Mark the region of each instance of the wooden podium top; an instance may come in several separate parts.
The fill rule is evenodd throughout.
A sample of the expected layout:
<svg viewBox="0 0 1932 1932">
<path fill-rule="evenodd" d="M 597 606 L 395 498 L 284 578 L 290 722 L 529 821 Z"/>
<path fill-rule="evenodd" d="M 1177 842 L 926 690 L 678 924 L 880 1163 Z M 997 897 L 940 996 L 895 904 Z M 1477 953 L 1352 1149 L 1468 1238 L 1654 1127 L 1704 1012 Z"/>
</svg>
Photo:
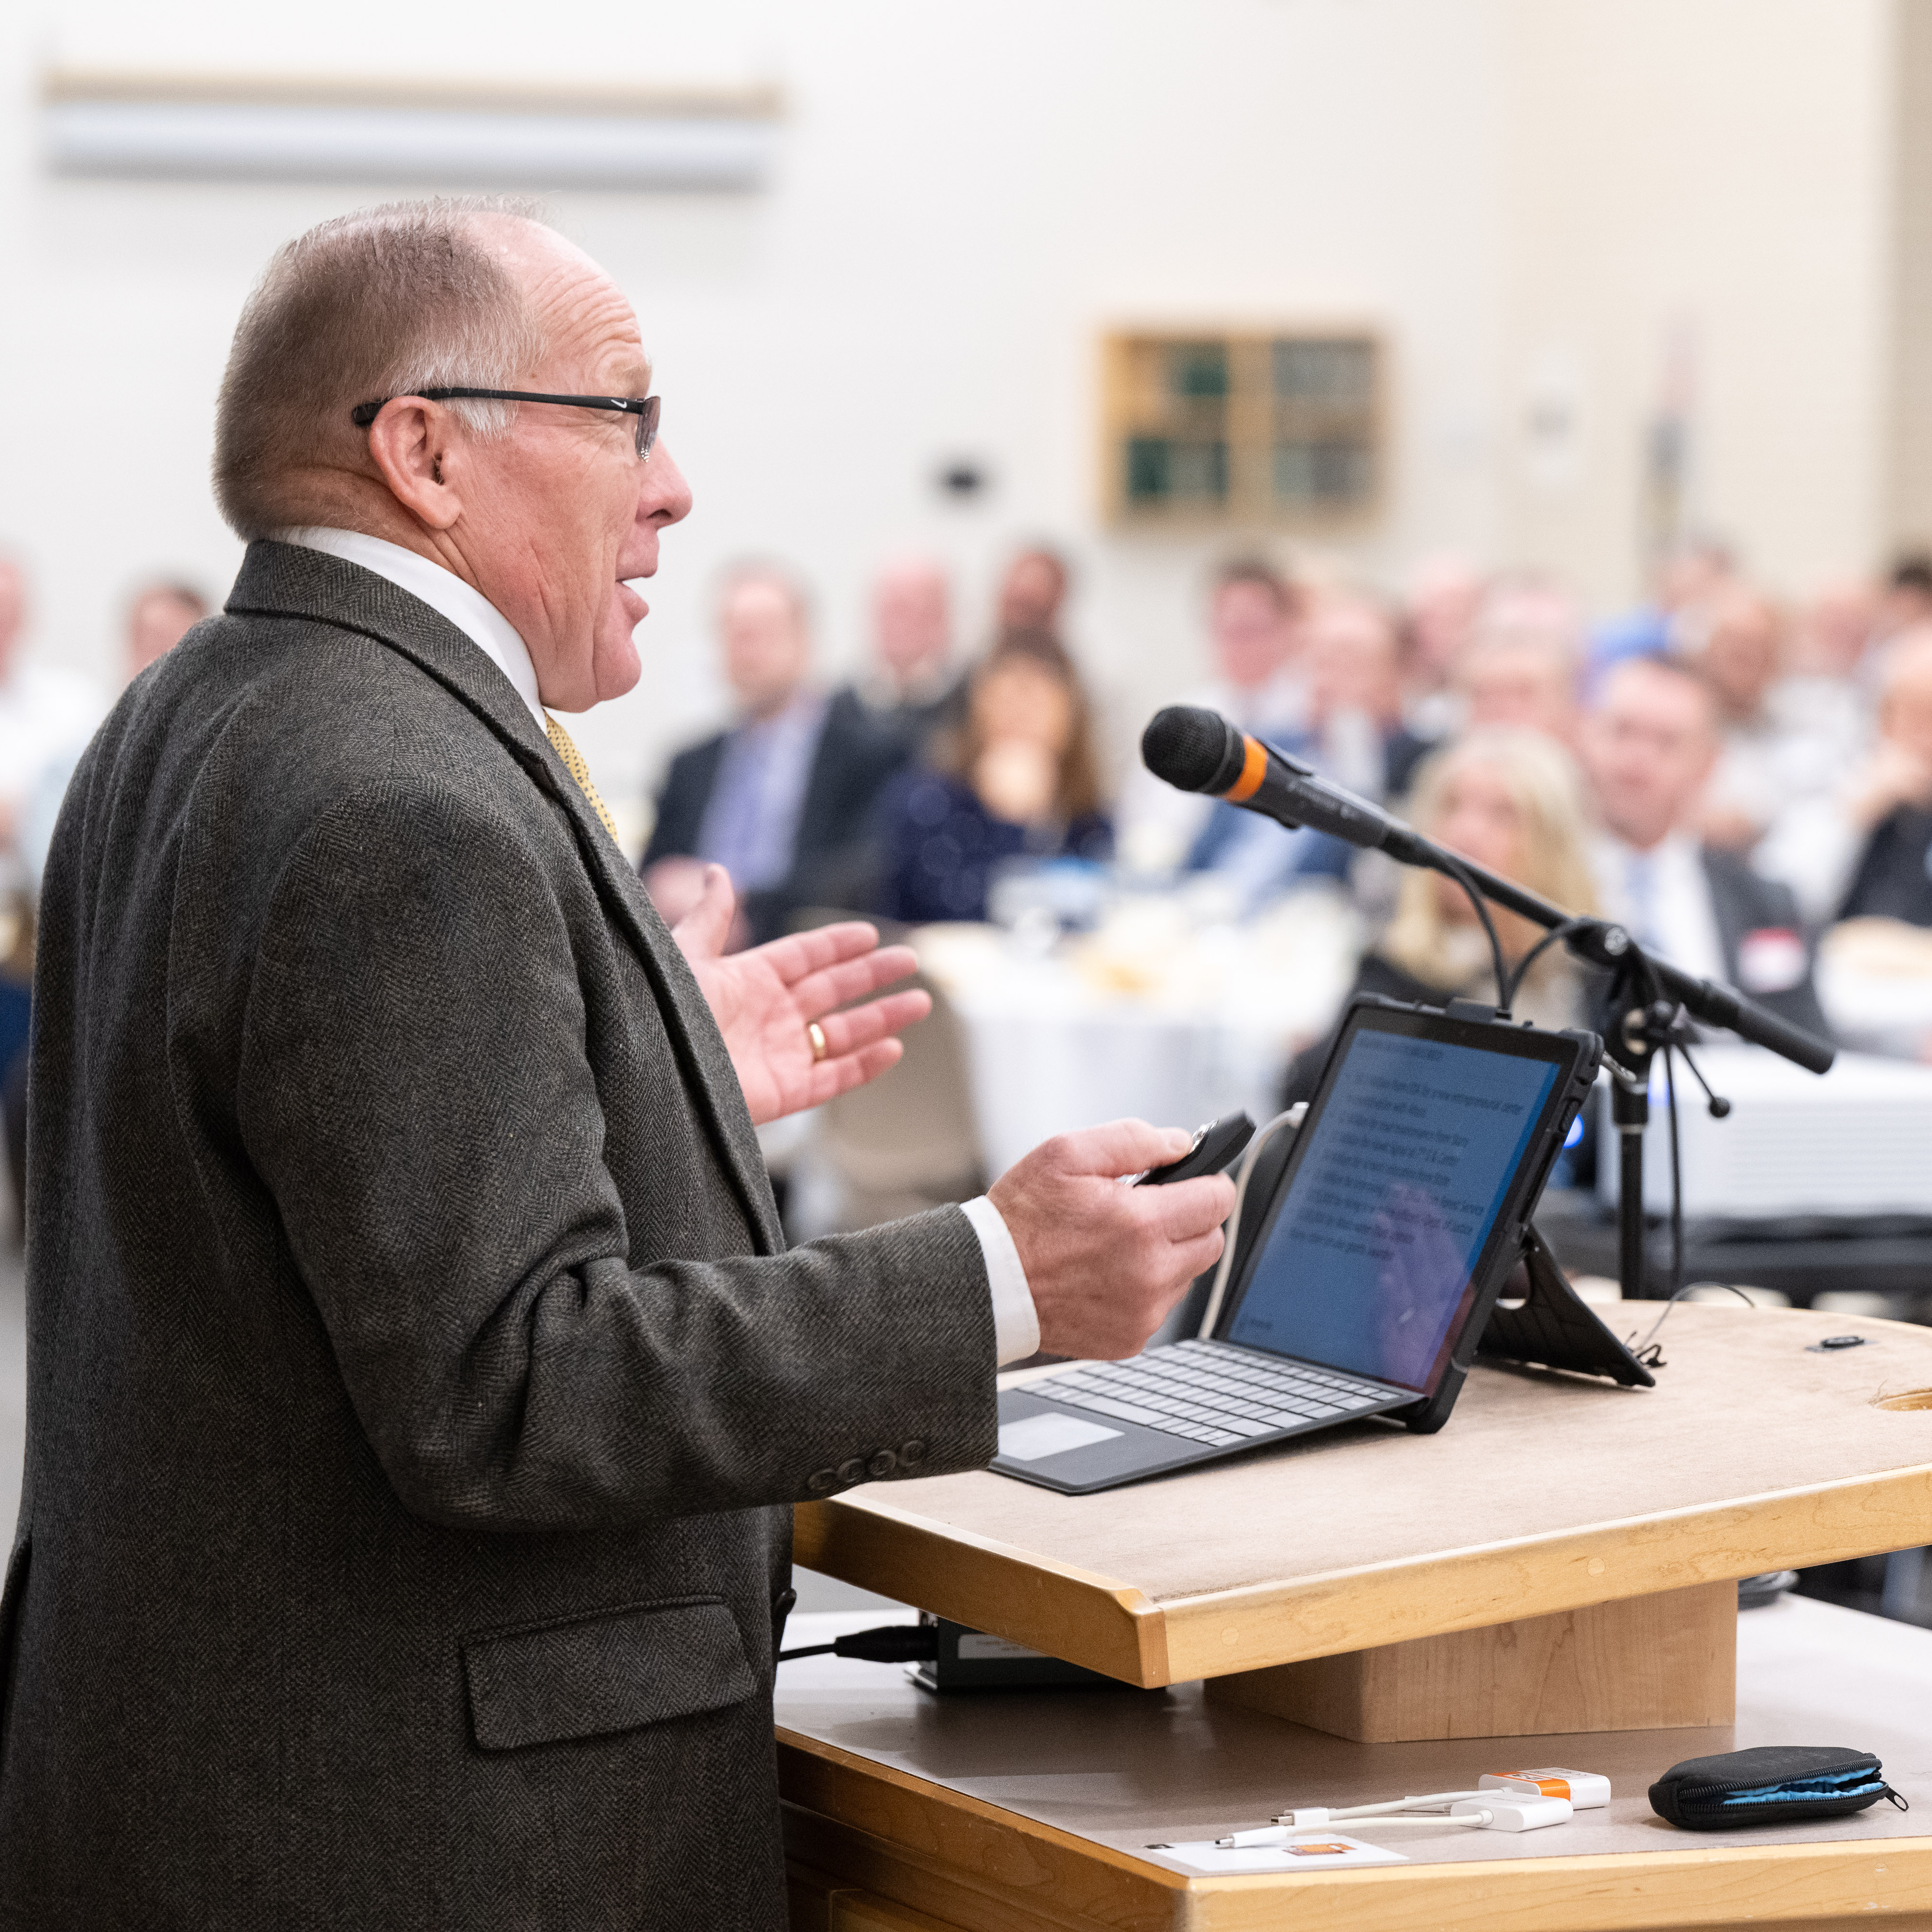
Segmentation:
<svg viewBox="0 0 1932 1932">
<path fill-rule="evenodd" d="M 1932 1330 L 1881 1320 L 1689 1303 L 1675 1309 L 1661 1335 L 1664 1363 L 1651 1390 L 1529 1370 L 1478 1367 L 1444 1432 L 1422 1438 L 1371 1421 L 1101 1495 L 1070 1498 L 985 1472 L 869 1486 L 796 1509 L 796 1560 L 808 1567 L 1146 1688 L 1186 1682 L 1757 1573 L 1912 1546 L 1932 1539 Z M 1615 1310 L 1612 1322 L 1648 1327 L 1656 1304 Z M 1818 1352 L 1824 1336 L 1863 1335 L 1863 1346 Z"/>
</svg>

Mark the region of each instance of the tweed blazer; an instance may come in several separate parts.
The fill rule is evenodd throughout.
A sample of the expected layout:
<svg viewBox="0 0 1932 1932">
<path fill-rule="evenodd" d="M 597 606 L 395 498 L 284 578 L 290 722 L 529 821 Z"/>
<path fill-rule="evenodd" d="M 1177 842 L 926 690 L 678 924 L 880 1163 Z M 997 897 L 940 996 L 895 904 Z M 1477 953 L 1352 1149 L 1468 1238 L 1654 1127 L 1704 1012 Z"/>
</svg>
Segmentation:
<svg viewBox="0 0 1932 1932">
<path fill-rule="evenodd" d="M 20 1528 L 0 1605 L 0 1924 L 39 1932 L 350 1928 L 589 1932 L 656 1925 L 779 1928 L 784 1920 L 770 1712 L 773 1610 L 789 1574 L 789 1504 L 861 1479 L 977 1466 L 995 1446 L 993 1323 L 980 1249 L 956 1208 L 785 1252 L 755 1139 L 724 1047 L 693 977 L 631 872 L 501 672 L 456 628 L 386 580 L 330 556 L 258 542 L 226 608 L 134 684 L 93 742 L 68 792 L 46 877 L 30 1087 L 28 1444 Z"/>
</svg>

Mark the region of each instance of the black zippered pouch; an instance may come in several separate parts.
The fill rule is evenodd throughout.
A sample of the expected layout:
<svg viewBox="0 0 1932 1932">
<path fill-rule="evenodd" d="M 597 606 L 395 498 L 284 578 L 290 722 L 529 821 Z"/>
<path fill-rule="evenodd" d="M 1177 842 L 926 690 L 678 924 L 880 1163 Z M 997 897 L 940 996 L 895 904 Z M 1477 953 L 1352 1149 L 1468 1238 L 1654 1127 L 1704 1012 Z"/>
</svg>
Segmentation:
<svg viewBox="0 0 1932 1932">
<path fill-rule="evenodd" d="M 1882 1779 L 1881 1761 L 1870 1754 L 1837 1748 L 1763 1747 L 1687 1760 L 1672 1767 L 1649 1788 L 1648 1799 L 1654 1813 L 1679 1828 L 1706 1832 L 1850 1816 L 1884 1798 L 1905 1810 L 1906 1802 Z"/>
</svg>

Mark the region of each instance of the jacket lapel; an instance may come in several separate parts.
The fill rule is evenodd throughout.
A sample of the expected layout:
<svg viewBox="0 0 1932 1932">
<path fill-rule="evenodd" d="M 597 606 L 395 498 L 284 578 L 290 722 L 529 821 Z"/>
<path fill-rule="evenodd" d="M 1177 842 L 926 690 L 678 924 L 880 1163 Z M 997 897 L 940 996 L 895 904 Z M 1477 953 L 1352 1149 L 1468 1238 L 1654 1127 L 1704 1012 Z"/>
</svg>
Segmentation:
<svg viewBox="0 0 1932 1932">
<path fill-rule="evenodd" d="M 565 812 L 602 904 L 644 965 L 692 1095 L 762 1251 L 778 1252 L 784 1245 L 763 1158 L 723 1040 L 688 964 L 632 868 L 506 676 L 469 638 L 426 604 L 372 572 L 325 553 L 260 539 L 250 544 L 226 607 L 230 612 L 296 616 L 364 635 L 404 656 L 486 724 L 528 778 Z"/>
</svg>

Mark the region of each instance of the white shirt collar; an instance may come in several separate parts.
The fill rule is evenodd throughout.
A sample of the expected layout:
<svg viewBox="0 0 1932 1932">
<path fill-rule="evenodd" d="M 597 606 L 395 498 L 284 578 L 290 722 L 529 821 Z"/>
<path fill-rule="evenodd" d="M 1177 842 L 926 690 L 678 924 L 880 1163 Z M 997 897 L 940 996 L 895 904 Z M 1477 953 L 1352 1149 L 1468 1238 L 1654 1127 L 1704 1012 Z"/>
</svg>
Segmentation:
<svg viewBox="0 0 1932 1932">
<path fill-rule="evenodd" d="M 273 540 L 324 552 L 365 568 L 428 604 L 470 638 L 503 672 L 532 716 L 540 732 L 547 732 L 548 721 L 542 706 L 534 668 L 526 644 L 513 626 L 476 588 L 436 562 L 396 544 L 361 532 L 324 526 L 300 526 L 271 532 Z"/>
</svg>

